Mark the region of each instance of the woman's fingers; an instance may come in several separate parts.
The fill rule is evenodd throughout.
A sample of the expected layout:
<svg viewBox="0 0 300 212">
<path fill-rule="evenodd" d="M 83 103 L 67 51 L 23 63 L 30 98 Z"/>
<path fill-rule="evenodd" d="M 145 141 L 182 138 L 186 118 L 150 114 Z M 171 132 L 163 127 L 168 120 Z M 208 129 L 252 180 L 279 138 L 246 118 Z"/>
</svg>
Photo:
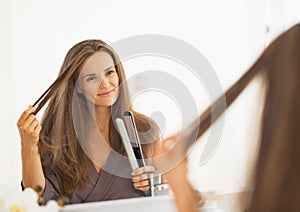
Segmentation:
<svg viewBox="0 0 300 212">
<path fill-rule="evenodd" d="M 147 180 L 143 180 L 145 181 L 134 182 L 133 184 L 135 188 L 142 188 L 148 186 L 149 188 L 149 181 Z"/>
<path fill-rule="evenodd" d="M 157 157 L 162 155 L 168 152 L 175 146 L 178 139 L 180 135 L 181 134 L 177 133 L 173 135 L 163 139 L 156 143 L 155 149 L 154 152 L 154 156 Z"/>
<path fill-rule="evenodd" d="M 155 171 L 154 167 L 150 166 L 143 166 L 145 167 L 141 167 L 136 169 L 132 171 L 131 175 L 134 176 L 140 175 L 144 173 L 148 173 L 148 172 L 150 173 Z"/>
<path fill-rule="evenodd" d="M 136 189 L 144 191 L 148 191 L 150 187 L 148 181 L 141 181 L 143 182 L 133 183 L 133 187 Z"/>
<path fill-rule="evenodd" d="M 154 167 L 150 166 L 146 166 L 144 167 L 143 167 L 133 170 L 132 175 L 132 180 L 133 186 L 137 189 L 142 190 L 144 191 L 149 190 L 149 173 L 153 173 L 155 171 Z"/>
<path fill-rule="evenodd" d="M 35 130 L 39 124 L 39 122 L 33 114 L 31 114 L 27 117 L 28 118 L 24 120 L 22 124 L 21 123 L 19 129 L 25 131 L 29 133 L 29 134 L 35 131 Z"/>
<path fill-rule="evenodd" d="M 143 174 L 141 175 L 132 177 L 132 182 L 134 183 L 144 181 L 149 179 L 149 178 L 148 174 Z"/>
<path fill-rule="evenodd" d="M 28 126 L 28 127 L 31 132 L 35 131 L 35 129 L 39 124 L 38 120 L 34 117 L 32 117 L 34 118 L 29 121 L 31 121 Z M 29 115 L 32 116 L 34 115 Z"/>
<path fill-rule="evenodd" d="M 146 191 L 144 190 L 149 190 L 149 178 L 148 174 L 143 174 L 139 176 L 137 176 L 132 178 L 133 186 L 137 189 L 142 190 Z"/>
<path fill-rule="evenodd" d="M 17 125 L 19 128 L 23 126 L 27 119 L 35 110 L 35 108 L 31 106 L 29 106 L 28 109 L 25 110 L 21 115 L 17 123 Z"/>
<path fill-rule="evenodd" d="M 21 115 L 17 123 L 21 139 L 22 144 L 35 144 L 37 143 L 39 139 L 39 135 L 41 130 L 41 126 L 35 115 L 31 114 L 35 111 L 35 108 L 31 106 L 29 106 L 29 108 L 24 111 Z"/>
<path fill-rule="evenodd" d="M 34 129 L 34 131 L 38 133 L 39 134 L 41 130 L 41 125 L 38 123 Z"/>
<path fill-rule="evenodd" d="M 150 187 L 148 186 L 144 187 L 137 188 L 140 190 L 145 191 L 149 191 Z"/>
<path fill-rule="evenodd" d="M 32 125 L 35 120 L 36 119 L 34 115 L 31 114 L 27 117 L 28 118 L 23 121 L 23 126 L 21 126 L 25 129 L 29 129 Z"/>
</svg>

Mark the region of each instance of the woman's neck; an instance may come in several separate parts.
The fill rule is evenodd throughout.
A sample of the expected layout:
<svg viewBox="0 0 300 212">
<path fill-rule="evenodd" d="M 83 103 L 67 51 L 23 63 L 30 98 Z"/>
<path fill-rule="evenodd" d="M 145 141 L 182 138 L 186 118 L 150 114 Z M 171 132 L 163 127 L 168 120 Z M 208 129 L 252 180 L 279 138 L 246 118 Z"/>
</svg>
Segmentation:
<svg viewBox="0 0 300 212">
<path fill-rule="evenodd" d="M 111 120 L 111 111 L 110 107 L 96 107 L 95 110 L 96 121 L 98 128 L 101 133 L 108 133 L 110 120 Z"/>
</svg>

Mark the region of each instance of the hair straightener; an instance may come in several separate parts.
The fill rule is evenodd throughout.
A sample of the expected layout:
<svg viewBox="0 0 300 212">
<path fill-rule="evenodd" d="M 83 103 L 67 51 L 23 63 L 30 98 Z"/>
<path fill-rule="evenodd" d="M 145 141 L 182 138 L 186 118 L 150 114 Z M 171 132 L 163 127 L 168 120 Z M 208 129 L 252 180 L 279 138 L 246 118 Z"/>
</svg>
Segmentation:
<svg viewBox="0 0 300 212">
<path fill-rule="evenodd" d="M 125 150 L 129 159 L 130 165 L 133 170 L 137 168 L 145 166 L 145 161 L 143 155 L 142 149 L 138 135 L 133 115 L 130 111 L 125 111 L 124 116 L 124 121 L 120 118 L 116 118 L 115 121 L 117 127 L 121 137 L 123 143 L 125 147 Z"/>
<path fill-rule="evenodd" d="M 141 167 L 145 166 L 145 161 L 144 159 L 141 145 L 137 131 L 137 130 L 134 118 L 133 113 L 129 111 L 125 111 L 124 114 L 124 119 L 127 130 L 129 137 L 131 145 L 138 163 L 139 167 Z"/>
<path fill-rule="evenodd" d="M 132 147 L 130 141 L 125 125 L 122 119 L 120 118 L 116 118 L 115 121 L 117 128 L 121 137 L 121 139 L 125 148 L 125 150 L 127 154 L 131 168 L 132 168 L 132 170 L 139 168 L 139 166 L 136 158 Z"/>
</svg>

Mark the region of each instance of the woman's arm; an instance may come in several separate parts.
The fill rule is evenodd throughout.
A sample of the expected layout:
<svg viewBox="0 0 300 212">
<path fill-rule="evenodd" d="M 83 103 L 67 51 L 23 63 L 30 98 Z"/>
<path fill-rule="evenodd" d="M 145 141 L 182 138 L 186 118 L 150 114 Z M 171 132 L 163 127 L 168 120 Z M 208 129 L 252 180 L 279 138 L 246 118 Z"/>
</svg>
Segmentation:
<svg viewBox="0 0 300 212">
<path fill-rule="evenodd" d="M 175 145 L 179 137 L 179 133 L 169 137 L 165 139 L 160 142 L 156 149 L 156 156 L 162 155 L 168 152 L 168 158 L 161 158 L 155 161 L 157 166 L 161 169 L 167 171 L 164 175 L 170 187 L 173 192 L 177 208 L 179 212 L 195 212 L 199 211 L 200 204 L 201 200 L 201 197 L 197 191 L 193 187 L 188 178 L 188 173 L 187 164 L 188 160 L 183 151 L 183 148 L 179 144 Z M 175 167 L 174 163 L 170 163 L 169 159 L 173 161 L 177 161 L 179 162 Z"/>
<path fill-rule="evenodd" d="M 45 179 L 42 167 L 41 160 L 38 147 L 39 137 L 41 126 L 35 116 L 32 114 L 36 109 L 30 105 L 29 108 L 23 112 L 18 121 L 17 124 L 21 140 L 21 147 L 22 169 L 22 181 L 25 188 L 28 187 L 34 188 L 39 185 L 43 187 L 43 190 L 39 192 L 42 194 L 45 187 Z"/>
<path fill-rule="evenodd" d="M 179 212 L 195 212 L 199 211 L 200 206 L 199 201 L 200 203 L 201 198 L 198 193 L 193 187 L 189 181 L 187 175 L 187 158 L 186 158 L 182 161 L 175 167 L 165 174 L 165 176 L 174 194 L 175 201 Z"/>
</svg>

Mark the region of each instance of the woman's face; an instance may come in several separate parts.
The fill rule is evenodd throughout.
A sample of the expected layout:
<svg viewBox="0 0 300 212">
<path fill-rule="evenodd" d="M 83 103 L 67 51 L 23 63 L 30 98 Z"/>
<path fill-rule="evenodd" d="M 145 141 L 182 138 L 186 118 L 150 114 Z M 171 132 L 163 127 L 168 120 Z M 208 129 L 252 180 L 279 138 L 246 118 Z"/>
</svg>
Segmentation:
<svg viewBox="0 0 300 212">
<path fill-rule="evenodd" d="M 88 102 L 94 104 L 99 107 L 108 107 L 112 105 L 118 97 L 119 87 L 119 79 L 112 57 L 108 53 L 103 51 L 99 51 L 94 54 L 88 58 L 83 67 L 80 73 L 79 80 L 79 86 L 76 88 L 78 92 L 83 94 Z"/>
</svg>

